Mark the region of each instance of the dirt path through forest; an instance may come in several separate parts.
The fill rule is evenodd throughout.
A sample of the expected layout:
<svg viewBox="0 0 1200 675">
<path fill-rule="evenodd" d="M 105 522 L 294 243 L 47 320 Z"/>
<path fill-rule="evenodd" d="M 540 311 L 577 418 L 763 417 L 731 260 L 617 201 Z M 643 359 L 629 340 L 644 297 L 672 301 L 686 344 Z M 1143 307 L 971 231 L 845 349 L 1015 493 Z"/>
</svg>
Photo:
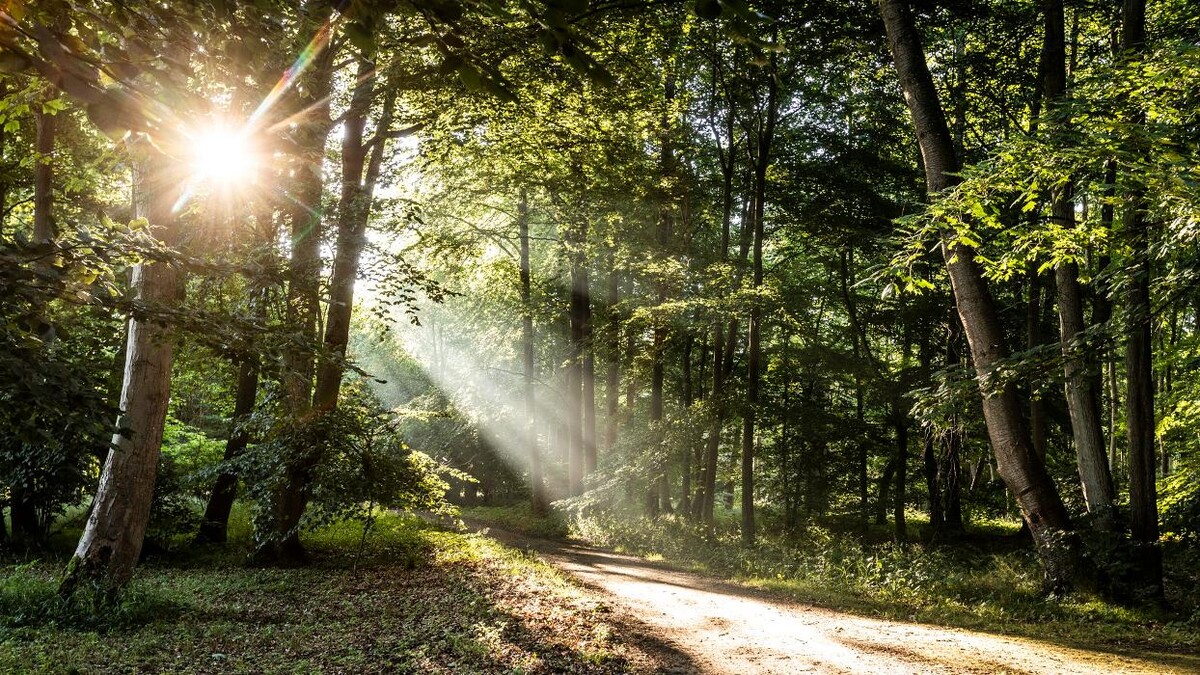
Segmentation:
<svg viewBox="0 0 1200 675">
<path fill-rule="evenodd" d="M 1031 673 L 1101 675 L 1111 673 L 1200 673 L 1200 658 L 1166 654 L 1131 656 L 1066 647 L 1049 642 L 870 618 L 771 599 L 754 590 L 694 574 L 671 570 L 640 559 L 571 543 L 529 538 L 509 532 L 475 527 L 507 544 L 536 551 L 541 557 L 589 587 L 635 630 L 640 629 L 672 644 L 692 661 L 677 666 L 673 672 L 742 675 L 806 673 Z"/>
</svg>

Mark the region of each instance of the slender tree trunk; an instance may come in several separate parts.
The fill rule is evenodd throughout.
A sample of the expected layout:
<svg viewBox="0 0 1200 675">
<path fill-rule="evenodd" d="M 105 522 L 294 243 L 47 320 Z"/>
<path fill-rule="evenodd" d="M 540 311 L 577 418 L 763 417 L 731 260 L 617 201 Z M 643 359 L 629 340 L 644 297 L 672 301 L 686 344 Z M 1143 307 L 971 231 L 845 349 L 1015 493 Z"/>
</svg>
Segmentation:
<svg viewBox="0 0 1200 675">
<path fill-rule="evenodd" d="M 56 116 L 45 112 L 40 104 L 50 99 L 53 93 L 48 86 L 39 96 L 34 106 L 35 135 L 34 146 L 36 162 L 34 166 L 33 223 L 33 241 L 40 245 L 49 246 L 53 244 L 56 234 L 52 216 L 53 194 L 53 156 L 56 132 Z M 14 543 L 27 546 L 41 542 L 47 533 L 38 515 L 36 502 L 25 485 L 9 485 L 9 499 Z M 38 264 L 47 267 L 52 263 L 48 257 Z M 0 520 L 3 515 L 0 509 Z"/>
<path fill-rule="evenodd" d="M 689 333 L 685 335 L 684 347 L 682 353 L 682 370 L 683 374 L 682 393 L 682 401 L 685 414 L 690 414 L 693 402 L 693 380 L 692 355 L 694 348 L 694 337 Z M 684 514 L 689 514 L 691 509 L 692 489 L 692 469 L 691 462 L 693 450 L 691 439 L 693 435 L 689 432 L 687 436 L 688 441 L 682 449 L 681 488 L 679 511 Z"/>
<path fill-rule="evenodd" d="M 754 182 L 752 286 L 756 295 L 751 305 L 748 340 L 747 407 L 743 422 L 741 473 L 742 491 L 741 507 L 742 513 L 742 543 L 748 546 L 754 544 L 756 536 L 754 504 L 754 471 L 755 431 L 761 388 L 761 363 L 762 304 L 757 295 L 763 286 L 764 278 L 763 264 L 764 218 L 766 197 L 767 173 L 771 160 L 770 152 L 774 137 L 777 118 L 778 96 L 777 78 L 778 72 L 777 55 L 772 52 L 766 76 L 767 85 L 766 116 L 757 134 L 755 153 Z"/>
<path fill-rule="evenodd" d="M 322 166 L 325 154 L 325 143 L 332 126 L 328 96 L 331 91 L 334 50 L 328 47 L 316 55 L 296 104 L 305 114 L 296 132 L 298 166 L 292 181 L 290 219 L 291 226 L 290 239 L 291 251 L 287 297 L 287 320 L 299 339 L 284 353 L 281 380 L 285 410 L 296 426 L 303 427 L 312 423 L 313 382 L 320 301 L 322 202 L 323 189 Z M 282 464 L 283 479 L 270 497 L 270 513 L 265 526 L 256 532 L 255 562 L 297 564 L 307 559 L 299 538 L 299 524 L 307 504 L 307 488 L 311 483 L 315 452 L 306 442 L 290 449 Z M 326 23 L 332 9 L 327 5 L 313 5 L 303 24 L 311 29 Z"/>
<path fill-rule="evenodd" d="M 713 416 L 705 446 L 699 490 L 694 508 L 695 519 L 704 522 L 711 535 L 714 527 L 714 506 L 716 473 L 718 464 L 721 435 L 724 426 L 726 409 L 724 356 L 726 347 L 725 320 L 719 317 L 713 324 L 713 352 L 711 401 Z M 734 140 L 734 120 L 731 107 L 730 114 L 726 117 L 727 150 L 722 153 L 722 225 L 719 258 L 721 262 L 728 262 L 733 203 L 733 183 L 734 171 L 732 147 Z"/>
<path fill-rule="evenodd" d="M 1126 349 L 1128 457 L 1131 531 L 1137 550 L 1137 580 L 1155 597 L 1162 597 L 1162 563 L 1159 536 L 1156 485 L 1154 394 L 1154 381 L 1152 351 L 1152 332 L 1150 234 L 1145 212 L 1147 205 L 1144 187 L 1138 186 L 1125 197 L 1124 228 L 1132 250 L 1127 298 L 1128 336 Z M 1145 0 L 1124 0 L 1121 45 L 1125 58 L 1137 58 L 1145 49 Z M 1133 124 L 1144 124 L 1145 116 L 1139 112 Z"/>
<path fill-rule="evenodd" d="M 522 329 L 523 385 L 525 422 L 524 427 L 529 455 L 532 511 L 538 515 L 545 515 L 548 507 L 545 491 L 541 450 L 539 446 L 536 427 L 536 410 L 535 389 L 536 369 L 532 298 L 528 201 L 526 191 L 522 188 L 518 202 L 517 221 L 520 251 L 520 288 Z"/>
<path fill-rule="evenodd" d="M 1074 262 L 1061 262 L 1055 269 L 1060 332 L 1064 362 L 1065 389 L 1083 494 L 1088 512 L 1098 517 L 1106 527 L 1111 525 L 1111 511 L 1115 497 L 1104 445 L 1099 401 L 1089 373 L 1090 367 L 1082 344 L 1085 328 L 1082 292 L 1078 277 L 1078 265 Z M 1043 4 L 1044 22 L 1044 41 L 1042 55 L 1043 89 L 1049 125 L 1055 131 L 1066 125 L 1057 108 L 1066 98 L 1066 59 L 1064 10 L 1062 0 L 1045 0 Z M 1075 223 L 1072 191 L 1069 185 L 1054 191 L 1052 195 L 1052 221 L 1065 230 L 1073 229 Z"/>
<path fill-rule="evenodd" d="M 228 520 L 237 494 L 238 474 L 231 470 L 224 470 L 217 476 L 197 534 L 197 542 L 225 543 L 227 539 Z M 258 365 L 246 359 L 240 364 L 231 429 L 223 459 L 227 463 L 241 455 L 248 445 L 249 436 L 243 425 L 254 409 L 258 388 L 259 372 Z"/>
<path fill-rule="evenodd" d="M 590 308 L 586 255 L 584 250 L 587 240 L 587 222 L 571 227 L 568 238 L 571 286 L 569 312 L 570 340 L 567 378 L 568 386 L 567 404 L 569 408 L 567 419 L 569 433 L 568 488 L 570 496 L 580 495 L 583 490 L 583 479 L 586 468 L 587 441 L 585 402 L 585 364 L 587 324 L 589 320 Z"/>
<path fill-rule="evenodd" d="M 897 457 L 893 454 L 886 464 L 877 484 L 877 494 L 875 518 L 876 525 L 884 525 L 887 521 L 887 511 L 893 480 L 897 467 Z"/>
<path fill-rule="evenodd" d="M 595 353 L 594 320 L 591 300 L 590 277 L 589 271 L 585 265 L 582 271 L 582 280 L 586 301 L 583 307 L 582 338 L 583 360 L 581 365 L 583 444 L 583 472 L 585 476 L 592 474 L 597 467 L 597 424 L 595 386 Z"/>
<path fill-rule="evenodd" d="M 608 349 L 605 385 L 606 407 L 606 422 L 604 447 L 606 452 L 612 452 L 616 444 L 619 428 L 620 348 L 620 330 L 621 318 L 619 309 L 620 293 L 619 275 L 616 270 L 614 252 L 610 250 L 609 255 L 606 304 L 608 308 Z"/>
<path fill-rule="evenodd" d="M 663 409 L 664 365 L 667 329 L 660 321 L 656 321 L 653 332 L 650 419 L 654 441 L 652 472 L 646 498 L 646 513 L 653 517 L 664 511 L 671 511 L 665 449 L 663 446 Z M 673 224 L 675 204 L 675 187 L 669 184 L 660 199 L 658 224 L 656 230 L 656 243 L 659 255 L 668 257 L 673 236 Z M 672 135 L 675 124 L 667 114 L 663 117 L 660 140 L 659 170 L 665 182 L 669 183 L 677 178 L 675 165 L 676 161 Z M 669 109 L 675 100 L 677 84 L 674 72 L 667 71 L 664 78 L 664 101 Z M 656 283 L 656 299 L 660 306 L 667 301 L 667 288 L 661 280 Z"/>
<path fill-rule="evenodd" d="M 120 404 L 123 413 L 104 466 L 87 523 L 59 591 L 69 596 L 80 583 L 92 581 L 115 593 L 129 582 L 140 554 L 149 517 L 170 390 L 174 337 L 168 327 L 150 320 L 133 317 L 129 321 L 127 352 Z M 169 245 L 177 244 L 178 234 L 172 206 L 182 181 L 167 158 L 141 141 L 134 164 L 134 201 L 137 214 L 159 229 L 156 235 Z M 182 291 L 182 271 L 167 262 L 149 262 L 135 266 L 132 285 L 138 302 L 159 307 L 177 305 Z"/>
<path fill-rule="evenodd" d="M 1065 591 L 1074 581 L 1082 581 L 1080 551 L 1066 508 L 1042 462 L 1033 450 L 1015 388 L 1010 383 L 993 395 L 983 392 L 983 411 L 999 470 L 1007 486 L 1015 496 L 1037 542 L 1049 588 Z M 935 196 L 951 186 L 960 167 L 909 6 L 902 0 L 878 0 L 901 85 L 915 127 L 925 169 L 928 191 Z M 965 245 L 948 232 L 942 246 L 956 302 L 981 387 L 992 368 L 1008 356 L 997 310 L 972 247 Z"/>
<path fill-rule="evenodd" d="M 944 522 L 947 532 L 959 534 L 965 530 L 961 505 L 962 479 L 961 459 L 962 443 L 962 428 L 955 414 L 948 422 L 948 428 L 942 435 L 941 441 L 943 456 L 939 469 L 945 502 L 944 511 Z M 946 352 L 946 364 L 955 367 L 961 363 L 959 344 L 961 337 L 961 326 L 951 309 L 948 324 Z"/>
</svg>

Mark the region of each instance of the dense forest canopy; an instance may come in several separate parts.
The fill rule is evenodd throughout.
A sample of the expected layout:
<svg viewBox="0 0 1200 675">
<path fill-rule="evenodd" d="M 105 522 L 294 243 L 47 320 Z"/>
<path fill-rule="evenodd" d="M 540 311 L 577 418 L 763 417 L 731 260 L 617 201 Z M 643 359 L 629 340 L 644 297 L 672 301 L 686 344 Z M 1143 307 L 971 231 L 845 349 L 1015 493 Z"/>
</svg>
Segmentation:
<svg viewBox="0 0 1200 675">
<path fill-rule="evenodd" d="M 819 525 L 871 540 L 886 526 L 893 540 L 954 544 L 994 520 L 1021 520 L 1050 592 L 1094 592 L 1121 602 L 1192 606 L 1200 528 L 1200 259 L 1195 238 L 1200 230 L 1200 9 L 1190 2 L 961 1 L 666 2 L 409 0 L 130 2 L 48 0 L 0 8 L 0 510 L 0 548 L 36 550 L 65 518 L 86 519 L 61 590 L 96 583 L 115 592 L 129 583 L 146 541 L 224 542 L 235 503 L 253 511 L 253 560 L 266 565 L 304 563 L 303 532 L 344 518 L 372 524 L 380 508 L 453 515 L 457 506 L 529 502 L 534 512 L 670 520 L 713 540 L 735 535 L 747 548 Z"/>
</svg>

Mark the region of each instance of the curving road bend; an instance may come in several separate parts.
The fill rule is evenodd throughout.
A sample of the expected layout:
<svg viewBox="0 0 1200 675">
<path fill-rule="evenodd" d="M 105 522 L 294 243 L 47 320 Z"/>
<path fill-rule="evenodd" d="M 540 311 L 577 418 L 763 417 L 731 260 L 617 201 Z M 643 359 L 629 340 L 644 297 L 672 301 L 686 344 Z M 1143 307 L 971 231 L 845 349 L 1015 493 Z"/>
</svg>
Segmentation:
<svg viewBox="0 0 1200 675">
<path fill-rule="evenodd" d="M 512 546 L 534 550 L 540 557 L 602 596 L 603 601 L 657 638 L 669 643 L 691 661 L 673 672 L 724 675 L 779 675 L 795 673 L 1036 673 L 1072 675 L 1103 675 L 1119 673 L 1200 673 L 1200 657 L 1165 654 L 1131 656 L 1061 646 L 1056 643 L 856 616 L 828 609 L 776 601 L 750 589 L 693 574 L 667 569 L 640 559 L 569 543 L 528 538 L 505 531 L 484 529 L 480 531 Z"/>
</svg>

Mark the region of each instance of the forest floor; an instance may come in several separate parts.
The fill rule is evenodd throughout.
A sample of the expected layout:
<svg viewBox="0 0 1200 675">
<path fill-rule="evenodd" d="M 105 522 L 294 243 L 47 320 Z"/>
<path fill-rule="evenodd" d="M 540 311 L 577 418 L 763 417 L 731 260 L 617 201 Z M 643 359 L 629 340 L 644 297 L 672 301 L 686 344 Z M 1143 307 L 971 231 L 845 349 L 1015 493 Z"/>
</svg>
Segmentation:
<svg viewBox="0 0 1200 675">
<path fill-rule="evenodd" d="M 873 618 L 793 602 L 757 589 L 675 569 L 659 563 L 567 541 L 546 539 L 489 527 L 474 520 L 472 526 L 508 545 L 529 551 L 573 577 L 593 593 L 594 601 L 610 607 L 617 622 L 664 641 L 673 649 L 659 657 L 669 666 L 666 672 L 752 675 L 774 673 L 1076 673 L 1083 674 L 1200 672 L 1200 656 L 1136 650 L 1112 650 L 885 619 Z"/>
<path fill-rule="evenodd" d="M 379 523 L 362 556 L 356 555 L 362 528 L 351 522 L 306 536 L 313 564 L 300 569 L 258 569 L 245 566 L 246 541 L 202 549 L 185 543 L 173 551 L 155 553 L 140 566 L 132 586 L 117 606 L 93 606 L 85 593 L 66 603 L 56 595 L 56 581 L 65 563 L 62 551 L 44 551 L 42 559 L 19 563 L 0 559 L 0 673 L 533 673 L 664 673 L 690 660 L 671 646 L 615 620 L 604 601 L 535 557 L 479 535 L 445 531 L 422 522 L 389 514 Z"/>
</svg>

